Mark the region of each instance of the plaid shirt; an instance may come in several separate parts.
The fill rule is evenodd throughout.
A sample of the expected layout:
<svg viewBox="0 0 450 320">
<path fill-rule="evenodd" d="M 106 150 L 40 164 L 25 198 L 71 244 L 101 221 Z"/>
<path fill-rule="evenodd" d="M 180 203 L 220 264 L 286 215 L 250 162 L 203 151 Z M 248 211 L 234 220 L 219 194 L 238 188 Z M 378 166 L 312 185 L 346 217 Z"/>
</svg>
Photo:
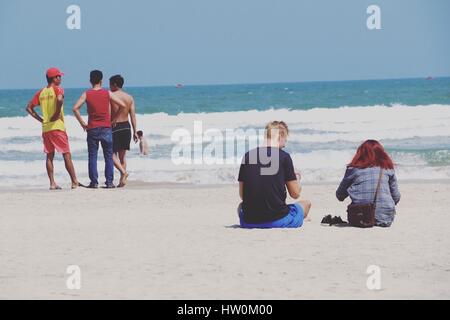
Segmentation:
<svg viewBox="0 0 450 320">
<path fill-rule="evenodd" d="M 367 204 L 373 202 L 378 182 L 380 171 L 380 167 L 372 167 L 363 169 L 348 167 L 346 171 L 345 175 L 336 192 L 336 197 L 342 202 L 349 196 L 354 204 Z M 395 212 L 395 206 L 400 200 L 401 195 L 399 193 L 397 181 L 394 170 L 388 169 L 383 171 L 380 187 L 376 203 L 376 223 L 380 226 L 390 226 L 394 220 Z"/>
</svg>

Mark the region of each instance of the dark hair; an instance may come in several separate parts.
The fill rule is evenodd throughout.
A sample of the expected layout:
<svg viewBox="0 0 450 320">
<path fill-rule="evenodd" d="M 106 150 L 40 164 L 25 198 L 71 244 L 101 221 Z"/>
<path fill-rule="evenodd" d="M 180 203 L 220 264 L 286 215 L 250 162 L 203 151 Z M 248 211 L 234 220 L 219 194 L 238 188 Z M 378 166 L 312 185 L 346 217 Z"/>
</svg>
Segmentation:
<svg viewBox="0 0 450 320">
<path fill-rule="evenodd" d="M 143 131 L 139 130 L 138 132 L 137 130 L 137 134 L 139 137 L 143 136 Z"/>
<path fill-rule="evenodd" d="M 349 166 L 353 167 L 358 168 L 379 167 L 383 169 L 394 169 L 394 164 L 391 158 L 386 152 L 383 147 L 378 141 L 374 140 L 367 140 L 359 147 L 352 161 Z"/>
<path fill-rule="evenodd" d="M 118 88 L 122 88 L 124 84 L 124 78 L 120 75 L 114 75 L 109 79 L 110 83 L 111 83 L 118 87 Z"/>
<path fill-rule="evenodd" d="M 50 77 L 46 76 L 47 82 L 49 85 L 53 83 L 54 79 L 54 77 Z"/>
<path fill-rule="evenodd" d="M 96 85 L 100 83 L 102 81 L 103 77 L 103 73 L 101 71 L 97 70 L 94 70 L 90 72 L 90 81 L 92 85 Z"/>
</svg>

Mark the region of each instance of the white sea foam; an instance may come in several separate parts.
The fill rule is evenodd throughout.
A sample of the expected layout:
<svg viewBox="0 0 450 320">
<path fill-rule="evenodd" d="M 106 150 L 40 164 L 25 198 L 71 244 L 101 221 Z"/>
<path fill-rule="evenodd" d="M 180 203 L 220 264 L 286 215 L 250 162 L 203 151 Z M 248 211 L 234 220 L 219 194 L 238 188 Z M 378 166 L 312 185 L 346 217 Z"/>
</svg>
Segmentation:
<svg viewBox="0 0 450 320">
<path fill-rule="evenodd" d="M 225 165 L 174 165 L 170 158 L 155 159 L 140 157 L 129 158 L 128 165 L 132 180 L 139 180 L 149 182 L 165 182 L 207 184 L 221 184 L 236 183 L 240 164 Z M 353 155 L 354 150 L 332 151 L 323 150 L 304 153 L 296 153 L 292 154 L 294 166 L 302 172 L 303 181 L 308 183 L 325 182 L 338 183 L 343 176 L 347 164 Z M 44 186 L 48 183 L 43 159 L 32 161 L 0 161 L 0 176 L 3 184 L 32 187 L 33 186 Z M 396 169 L 398 177 L 402 181 L 413 180 L 450 179 L 450 166 L 428 166 L 425 160 L 417 155 L 406 154 L 394 157 L 394 161 L 399 164 Z M 69 185 L 69 179 L 60 156 L 55 161 L 55 171 L 58 182 Z M 74 164 L 81 181 L 88 182 L 88 175 L 87 160 L 75 160 Z M 100 181 L 104 181 L 103 174 L 103 159 L 99 157 L 99 171 Z M 118 175 L 116 170 L 116 179 Z"/>
<path fill-rule="evenodd" d="M 163 136 L 169 139 L 174 129 L 183 128 L 193 130 L 194 121 L 202 121 L 205 130 L 211 128 L 223 129 L 248 128 L 263 128 L 266 123 L 274 119 L 285 120 L 294 132 L 290 140 L 321 142 L 339 140 L 358 141 L 366 139 L 368 134 L 377 139 L 403 139 L 418 136 L 450 136 L 450 105 L 407 106 L 395 105 L 393 106 L 353 107 L 343 107 L 335 109 L 318 108 L 307 110 L 301 110 L 273 109 L 265 111 L 247 111 L 212 113 L 181 113 L 177 115 L 170 115 L 163 113 L 150 114 L 138 116 L 139 128 L 143 129 L 147 134 Z M 0 139 L 21 137 L 40 136 L 40 125 L 29 117 L 13 117 L 11 118 L 0 118 Z M 70 137 L 84 140 L 86 137 L 73 116 L 66 116 L 66 123 L 68 131 Z M 313 133 L 301 133 L 307 128 Z"/>
<path fill-rule="evenodd" d="M 450 179 L 450 172 L 448 151 L 450 143 L 450 106 L 446 105 L 409 106 L 395 105 L 390 106 L 356 107 L 343 107 L 336 109 L 318 108 L 304 111 L 283 109 L 262 111 L 257 110 L 233 112 L 167 115 L 163 113 L 142 115 L 138 115 L 138 127 L 143 130 L 150 143 L 153 154 L 152 158 L 142 158 L 137 156 L 137 146 L 133 144 L 129 162 L 129 167 L 133 176 L 141 180 L 158 182 L 215 183 L 228 183 L 236 181 L 240 154 L 236 155 L 232 165 L 205 165 L 175 166 L 170 159 L 170 151 L 174 144 L 170 137 L 176 129 L 183 128 L 194 134 L 194 121 L 202 121 L 204 131 L 208 129 L 218 129 L 223 133 L 227 129 L 263 129 L 266 123 L 272 120 L 285 120 L 291 129 L 288 148 L 292 155 L 295 164 L 303 173 L 305 181 L 310 182 L 338 181 L 342 176 L 346 165 L 351 159 L 359 143 L 369 138 L 380 140 L 388 146 L 393 145 L 398 151 L 392 154 L 398 166 L 398 176 L 404 179 Z M 30 117 L 16 117 L 12 118 L 0 118 L 0 177 L 3 181 L 16 185 L 39 185 L 46 184 L 46 176 L 43 161 L 42 149 L 40 125 Z M 73 116 L 66 116 L 66 123 L 72 151 L 77 159 L 75 163 L 79 176 L 87 177 L 86 135 Z M 60 156 L 56 162 L 56 171 L 59 179 L 68 180 Z M 436 158 L 431 161 L 423 152 L 431 149 L 444 151 L 435 153 Z M 15 152 L 21 153 L 16 158 L 4 157 Z M 400 152 L 403 148 L 412 152 Z"/>
</svg>

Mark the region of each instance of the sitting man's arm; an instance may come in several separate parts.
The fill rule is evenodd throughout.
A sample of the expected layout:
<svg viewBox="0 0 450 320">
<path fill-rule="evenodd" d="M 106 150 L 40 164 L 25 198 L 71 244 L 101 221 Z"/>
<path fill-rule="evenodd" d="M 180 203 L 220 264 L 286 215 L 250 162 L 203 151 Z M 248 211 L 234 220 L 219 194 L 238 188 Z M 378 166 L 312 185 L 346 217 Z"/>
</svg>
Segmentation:
<svg viewBox="0 0 450 320">
<path fill-rule="evenodd" d="M 286 184 L 289 194 L 292 198 L 296 200 L 296 199 L 300 198 L 302 188 L 300 185 L 300 181 L 299 179 L 297 180 L 287 181 Z"/>
<path fill-rule="evenodd" d="M 295 200 L 296 200 L 301 197 L 300 196 L 302 188 L 300 187 L 301 174 L 295 170 L 291 157 L 289 155 L 288 160 L 284 162 L 285 182 L 290 196 Z"/>
<path fill-rule="evenodd" d="M 242 201 L 245 199 L 243 199 L 244 187 L 244 182 L 240 181 L 239 184 L 239 195 Z"/>
</svg>

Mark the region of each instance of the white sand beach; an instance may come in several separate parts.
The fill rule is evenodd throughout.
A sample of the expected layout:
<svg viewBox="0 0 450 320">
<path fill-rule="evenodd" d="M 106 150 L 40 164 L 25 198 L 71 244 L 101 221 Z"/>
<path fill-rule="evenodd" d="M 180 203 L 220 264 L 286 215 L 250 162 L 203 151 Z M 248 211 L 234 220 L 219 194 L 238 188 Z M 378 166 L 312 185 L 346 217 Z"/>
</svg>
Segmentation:
<svg viewBox="0 0 450 320">
<path fill-rule="evenodd" d="M 450 220 L 447 215 L 449 206 L 450 182 L 399 182 L 402 195 L 396 220 L 390 229 L 375 228 L 367 230 L 344 227 L 325 227 L 320 225 L 321 218 L 326 214 L 340 215 L 346 219 L 345 210 L 347 203 L 338 203 L 334 197 L 335 185 L 305 185 L 303 196 L 313 201 L 312 220 L 296 230 L 244 230 L 236 227 L 237 186 L 218 186 L 210 187 L 163 185 L 151 185 L 132 182 L 128 188 L 121 190 L 94 190 L 80 189 L 72 191 L 50 192 L 45 190 L 25 191 L 0 191 L 0 299 L 267 299 L 450 299 Z M 66 270 L 69 265 L 78 265 L 81 269 L 81 290 L 69 290 L 66 286 Z M 370 264 L 381 267 L 381 290 L 371 291 L 365 286 L 369 275 L 365 272 Z"/>
</svg>

